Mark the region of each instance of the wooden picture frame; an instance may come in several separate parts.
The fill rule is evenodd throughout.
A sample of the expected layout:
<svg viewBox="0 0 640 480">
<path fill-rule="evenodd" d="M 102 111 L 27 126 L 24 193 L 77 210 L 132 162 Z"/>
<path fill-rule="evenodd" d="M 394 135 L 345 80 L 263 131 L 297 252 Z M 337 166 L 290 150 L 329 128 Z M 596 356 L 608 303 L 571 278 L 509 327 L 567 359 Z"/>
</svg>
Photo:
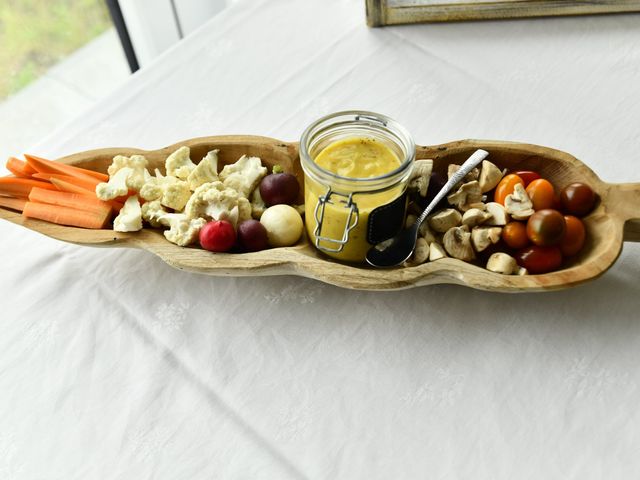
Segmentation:
<svg viewBox="0 0 640 480">
<path fill-rule="evenodd" d="M 436 22 L 533 17 L 610 13 L 635 12 L 640 11 L 640 0 L 496 0 L 492 1 L 472 0 L 465 2 L 458 0 L 431 0 L 431 4 L 421 4 L 420 0 L 366 0 L 367 24 L 372 27 L 398 24 Z"/>
</svg>

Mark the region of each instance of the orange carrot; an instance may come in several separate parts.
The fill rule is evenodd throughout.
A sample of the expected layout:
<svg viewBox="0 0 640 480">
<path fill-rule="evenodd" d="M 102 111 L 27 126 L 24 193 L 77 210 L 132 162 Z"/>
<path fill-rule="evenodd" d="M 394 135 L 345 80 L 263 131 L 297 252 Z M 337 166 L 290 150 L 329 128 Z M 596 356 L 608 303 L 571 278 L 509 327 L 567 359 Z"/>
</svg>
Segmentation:
<svg viewBox="0 0 640 480">
<path fill-rule="evenodd" d="M 58 176 L 56 177 L 51 177 L 50 179 L 52 183 L 59 191 L 73 193 L 90 197 L 96 199 L 95 187 L 91 190 L 84 188 L 76 183 L 68 181 L 62 178 L 64 176 Z M 126 199 L 121 202 L 120 197 L 113 200 L 107 201 L 112 207 L 114 211 L 119 212 L 123 206 Z"/>
<path fill-rule="evenodd" d="M 9 157 L 6 163 L 6 168 L 17 177 L 23 177 L 27 178 L 31 176 L 36 171 L 25 162 L 14 157 Z"/>
<path fill-rule="evenodd" d="M 27 198 L 33 186 L 51 190 L 56 190 L 56 187 L 47 182 L 25 178 L 9 177 L 0 177 L 0 195 L 4 195 Z"/>
<path fill-rule="evenodd" d="M 25 154 L 25 157 L 29 165 L 40 173 L 53 173 L 70 176 L 78 178 L 94 178 L 104 182 L 108 181 L 108 175 L 90 170 L 45 159 L 31 155 Z"/>
<path fill-rule="evenodd" d="M 58 224 L 93 229 L 100 229 L 106 226 L 109 220 L 109 214 L 101 214 L 72 208 L 27 201 L 22 214 L 25 217 L 38 219 Z"/>
<path fill-rule="evenodd" d="M 25 204 L 27 200 L 22 198 L 18 198 L 6 197 L 0 196 L 0 206 L 3 207 L 15 210 L 22 212 Z"/>
<path fill-rule="evenodd" d="M 56 174 L 52 173 L 35 173 L 31 176 L 34 178 L 48 181 L 52 181 L 52 179 L 56 179 L 76 185 L 81 187 L 87 190 L 95 191 L 95 187 L 101 182 L 97 179 L 82 178 L 65 175 Z"/>
<path fill-rule="evenodd" d="M 29 201 L 54 205 L 88 211 L 97 214 L 109 214 L 111 211 L 111 205 L 96 198 L 92 198 L 88 196 L 79 194 L 47 190 L 36 187 L 32 189 L 29 195 Z"/>
</svg>

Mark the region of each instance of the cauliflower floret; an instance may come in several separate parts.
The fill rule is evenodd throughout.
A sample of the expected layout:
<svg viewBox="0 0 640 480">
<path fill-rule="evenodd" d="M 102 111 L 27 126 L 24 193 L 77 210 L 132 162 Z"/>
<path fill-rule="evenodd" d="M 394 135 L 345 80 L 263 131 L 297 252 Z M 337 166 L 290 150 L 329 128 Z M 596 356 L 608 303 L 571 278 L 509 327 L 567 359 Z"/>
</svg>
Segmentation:
<svg viewBox="0 0 640 480">
<path fill-rule="evenodd" d="M 131 174 L 127 176 L 126 183 L 129 189 L 139 191 L 142 187 L 151 177 L 146 168 L 148 163 L 145 157 L 141 155 L 132 155 L 130 158 L 122 155 L 118 155 L 113 158 L 112 164 L 108 168 L 108 174 L 112 176 L 122 169 L 127 167 L 133 170 Z"/>
<path fill-rule="evenodd" d="M 114 219 L 114 230 L 120 232 L 132 232 L 141 230 L 143 228 L 141 208 L 137 196 L 135 195 L 128 198 L 120 211 L 118 216 Z"/>
<path fill-rule="evenodd" d="M 159 219 L 162 224 L 170 227 L 170 229 L 164 232 L 164 234 L 167 240 L 179 246 L 186 246 L 192 244 L 197 240 L 200 230 L 207 222 L 205 219 L 201 218 L 190 219 L 184 214 L 173 213 L 164 215 Z"/>
<path fill-rule="evenodd" d="M 150 177 L 140 190 L 140 196 L 144 199 L 148 201 L 160 200 L 160 202 L 163 206 L 177 210 L 183 210 L 191 195 L 191 191 L 187 182 L 180 180 L 173 176 L 163 176 L 160 171 L 156 169 L 156 177 Z"/>
<path fill-rule="evenodd" d="M 259 220 L 267 207 L 264 201 L 261 196 L 259 188 L 255 188 L 251 196 L 252 217 Z"/>
<path fill-rule="evenodd" d="M 251 193 L 256 187 L 261 179 L 267 174 L 267 168 L 262 166 L 260 158 L 256 157 L 248 157 L 244 154 L 240 159 L 233 164 L 227 165 L 223 168 L 219 175 L 220 178 L 226 187 L 231 188 L 238 192 L 241 196 L 248 198 Z"/>
<path fill-rule="evenodd" d="M 243 197 L 238 197 L 238 224 L 246 220 L 250 220 L 252 217 L 252 208 L 251 204 L 247 198 Z"/>
<path fill-rule="evenodd" d="M 111 200 L 117 197 L 127 195 L 129 188 L 127 185 L 127 178 L 133 173 L 133 169 L 129 167 L 120 168 L 114 175 L 111 175 L 107 183 L 99 183 L 96 187 L 96 196 L 101 200 Z"/>
<path fill-rule="evenodd" d="M 149 223 L 153 227 L 157 228 L 163 225 L 168 227 L 168 224 L 161 223 L 161 217 L 169 213 L 164 209 L 159 200 L 155 200 L 144 203 L 141 208 L 142 219 Z"/>
<path fill-rule="evenodd" d="M 182 180 L 186 180 L 192 171 L 196 168 L 196 164 L 193 163 L 190 158 L 190 147 L 183 146 L 167 157 L 165 164 L 167 176 L 174 176 Z"/>
<path fill-rule="evenodd" d="M 205 183 L 217 181 L 219 180 L 218 175 L 218 154 L 219 150 L 216 149 L 209 152 L 197 165 L 189 175 L 187 179 L 191 190 L 193 191 L 198 187 Z"/>
<path fill-rule="evenodd" d="M 187 203 L 184 213 L 190 218 L 202 218 L 218 220 L 226 219 L 235 225 L 239 216 L 239 195 L 235 190 L 225 187 L 220 181 L 206 183 L 197 188 Z M 246 204 L 243 211 L 246 212 Z"/>
</svg>

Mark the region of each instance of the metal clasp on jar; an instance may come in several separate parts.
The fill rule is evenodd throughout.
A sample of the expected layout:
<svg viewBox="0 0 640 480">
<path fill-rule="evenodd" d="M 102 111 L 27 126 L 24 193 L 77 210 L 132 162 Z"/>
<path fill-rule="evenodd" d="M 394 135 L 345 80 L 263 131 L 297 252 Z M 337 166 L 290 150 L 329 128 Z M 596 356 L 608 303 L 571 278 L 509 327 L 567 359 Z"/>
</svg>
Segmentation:
<svg viewBox="0 0 640 480">
<path fill-rule="evenodd" d="M 353 194 L 344 194 L 332 191 L 331 187 L 328 187 L 325 195 L 319 196 L 314 213 L 316 224 L 314 232 L 316 248 L 323 251 L 333 253 L 341 252 L 349 239 L 349 233 L 358 225 L 359 215 L 357 205 L 353 200 Z M 343 235 L 341 239 L 337 239 L 321 236 L 321 232 L 324 219 L 325 209 L 326 204 L 336 205 L 331 200 L 331 196 L 338 196 L 347 199 L 338 201 L 344 204 L 344 208 L 350 210 L 343 231 Z M 320 245 L 321 242 L 338 245 L 334 248 Z"/>
</svg>

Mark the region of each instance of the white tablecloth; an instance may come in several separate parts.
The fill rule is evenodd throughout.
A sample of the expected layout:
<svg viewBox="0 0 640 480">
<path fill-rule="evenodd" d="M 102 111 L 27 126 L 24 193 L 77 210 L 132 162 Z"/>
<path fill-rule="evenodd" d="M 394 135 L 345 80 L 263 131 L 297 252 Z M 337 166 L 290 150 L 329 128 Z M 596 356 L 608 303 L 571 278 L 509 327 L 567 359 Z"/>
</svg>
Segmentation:
<svg viewBox="0 0 640 480">
<path fill-rule="evenodd" d="M 543 294 L 493 294 L 455 286 L 437 286 L 383 294 L 348 291 L 296 277 L 254 278 L 214 278 L 174 270 L 152 255 L 138 250 L 77 248 L 2 221 L 0 261 L 0 479 L 379 479 L 450 478 L 497 479 L 628 479 L 640 476 L 640 247 L 628 243 L 615 266 L 599 280 L 567 291 Z M 328 112 L 358 107 L 388 114 L 407 126 L 420 144 L 434 144 L 462 138 L 509 139 L 545 145 L 574 153 L 607 181 L 640 181 L 638 129 L 640 117 L 640 15 L 392 27 L 372 30 L 364 25 L 364 1 L 317 0 L 239 1 L 129 81 L 123 88 L 31 150 L 49 158 L 104 145 L 156 148 L 195 136 L 240 133 L 296 140 L 309 122 Z"/>
</svg>

